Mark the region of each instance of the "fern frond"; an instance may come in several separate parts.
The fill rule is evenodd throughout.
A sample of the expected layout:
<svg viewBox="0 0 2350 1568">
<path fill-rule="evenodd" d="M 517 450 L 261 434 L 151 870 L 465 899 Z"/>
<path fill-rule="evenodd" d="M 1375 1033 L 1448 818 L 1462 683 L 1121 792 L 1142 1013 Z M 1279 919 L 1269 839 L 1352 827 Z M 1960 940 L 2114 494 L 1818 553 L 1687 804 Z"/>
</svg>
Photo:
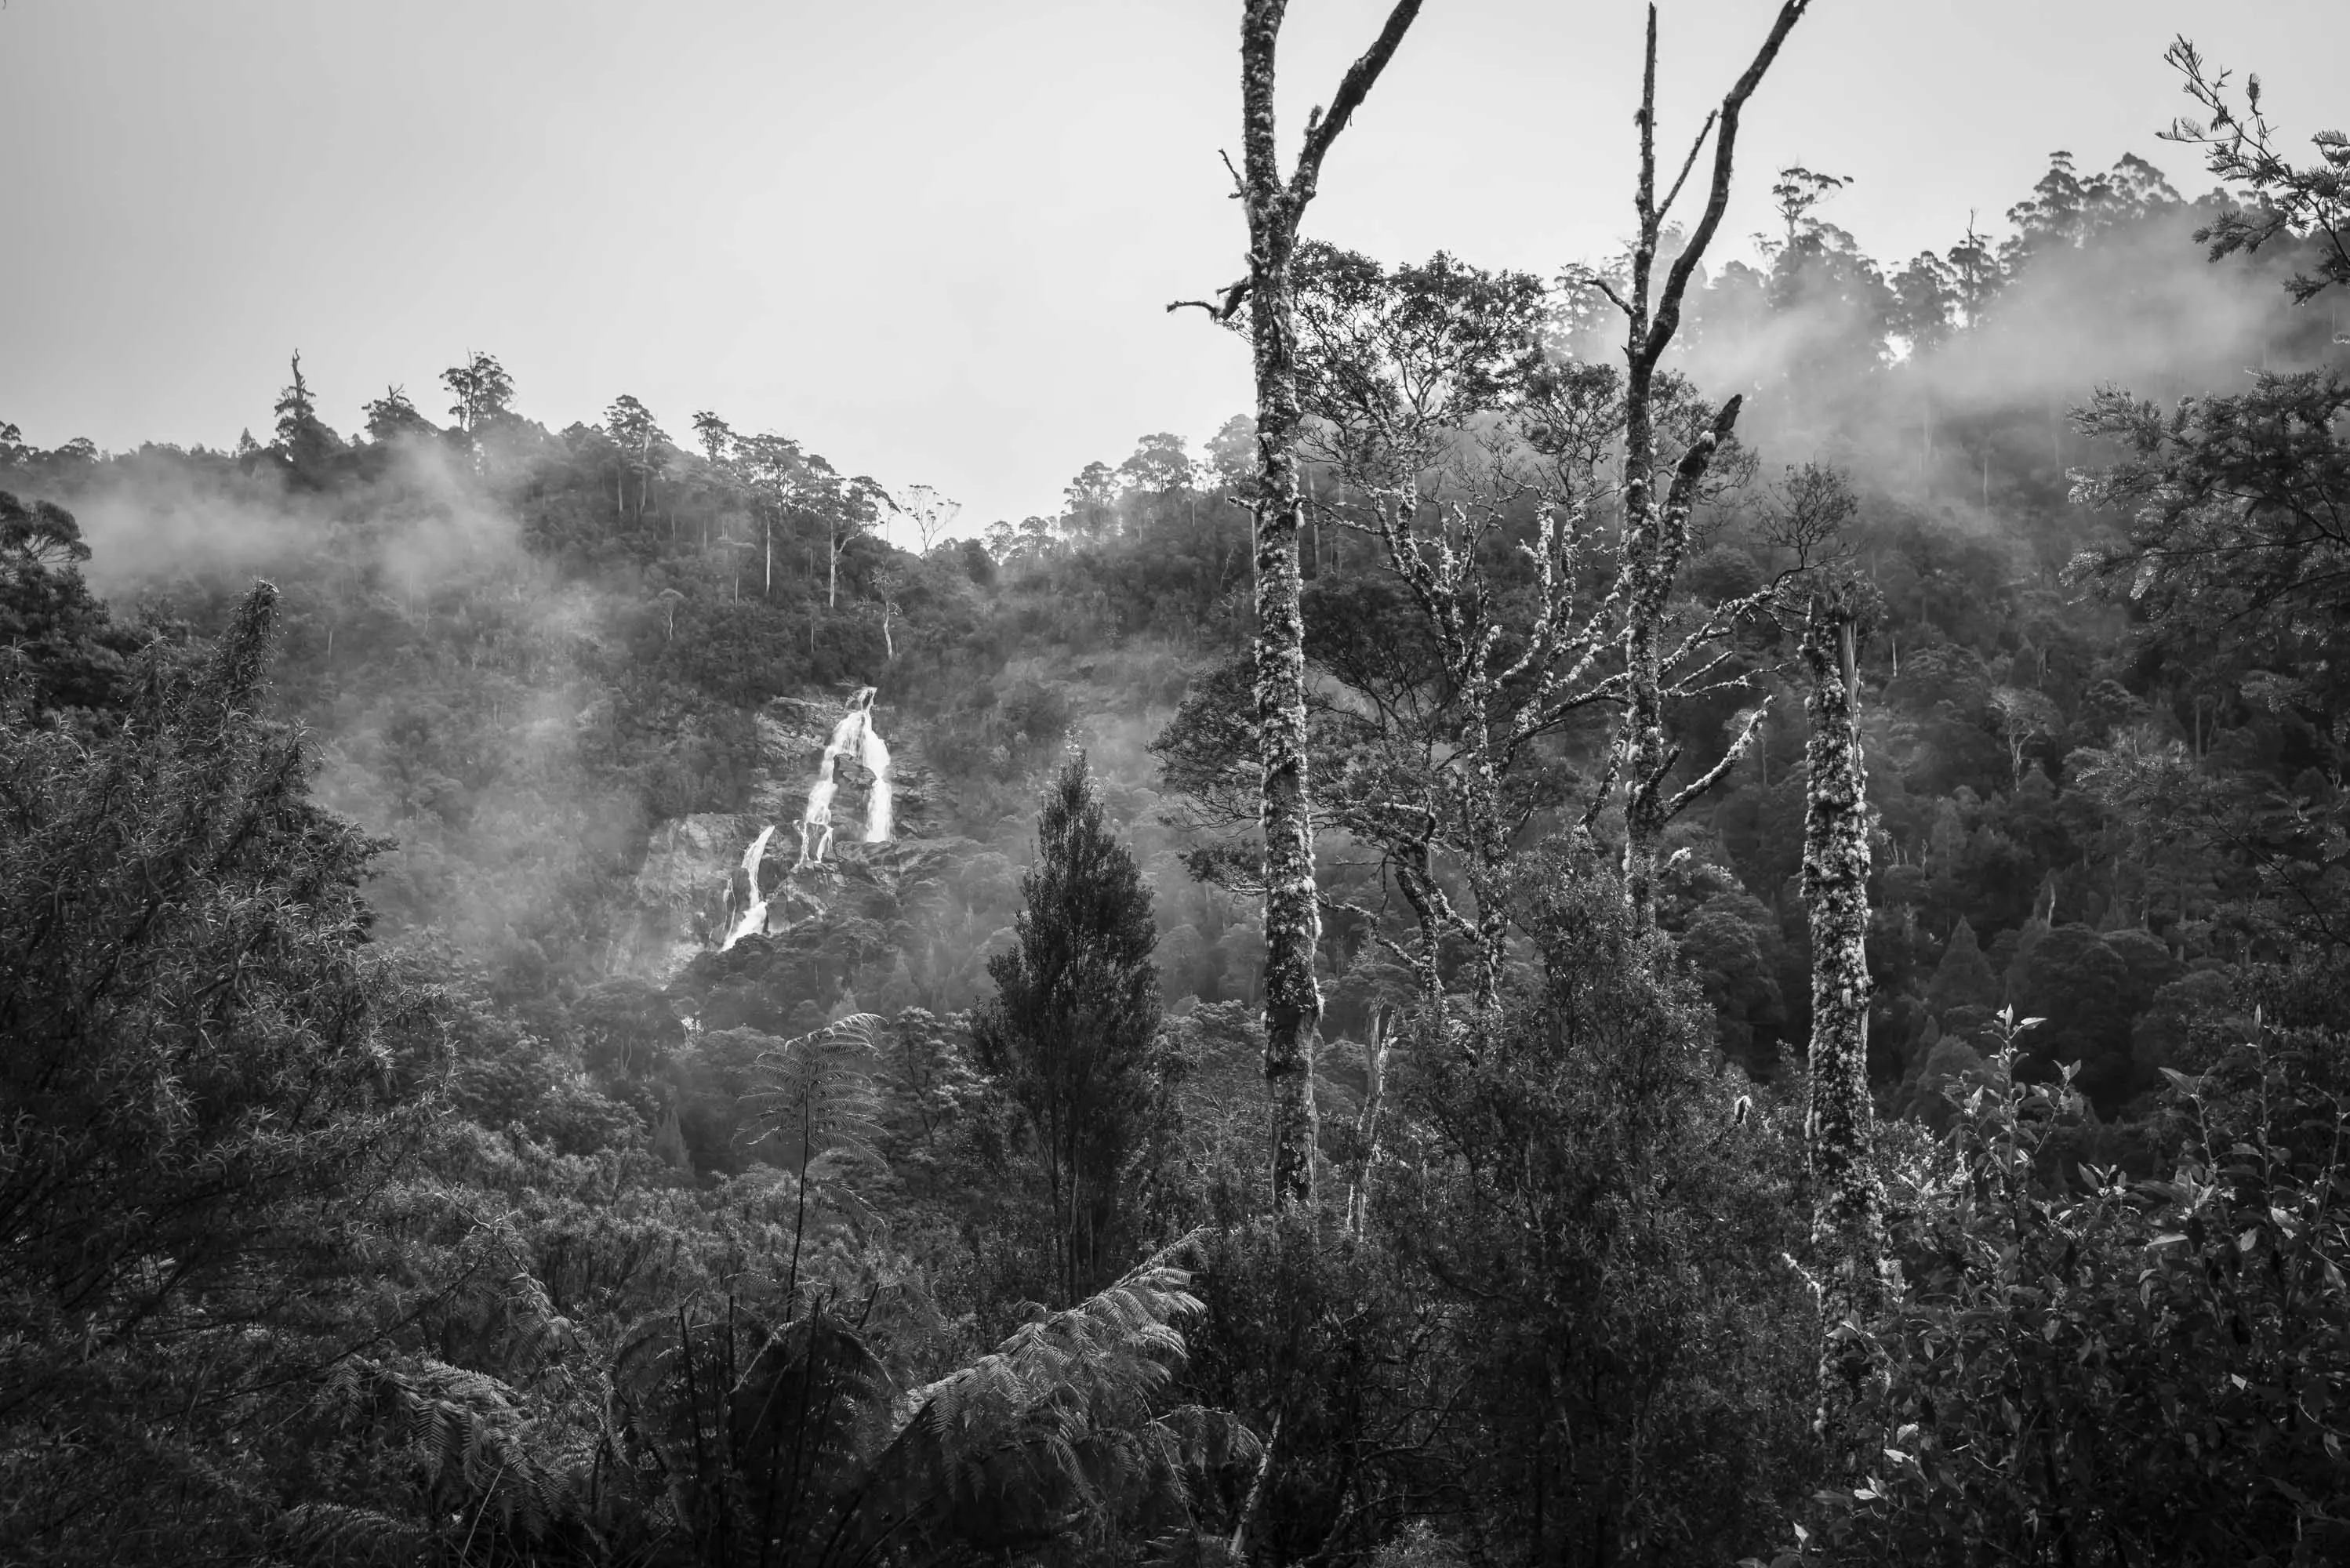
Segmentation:
<svg viewBox="0 0 2350 1568">
<path fill-rule="evenodd" d="M 399 1564 L 421 1561 L 430 1532 L 416 1520 L 375 1510 L 322 1501 L 311 1501 L 294 1506 L 277 1517 L 272 1531 L 273 1543 L 280 1554 L 295 1561 L 358 1564 Z"/>
<path fill-rule="evenodd" d="M 560 1529 L 588 1540 L 596 1534 L 580 1490 L 534 1449 L 534 1430 L 515 1391 L 493 1377 L 425 1358 L 390 1366 L 355 1358 L 327 1385 L 335 1407 L 348 1409 L 369 1398 L 419 1467 L 432 1517 L 498 1520 L 501 1529 L 519 1529 L 535 1541 Z M 296 1521 L 304 1530 L 321 1529 L 351 1511 L 305 1515 Z M 392 1560 L 416 1561 L 415 1552 L 403 1548 Z"/>
<path fill-rule="evenodd" d="M 1003 1549 L 1084 1532 L 1149 1501 L 1182 1500 L 1191 1458 L 1207 1451 L 1205 1416 L 1152 1417 L 1151 1403 L 1186 1352 L 1174 1321 L 1203 1309 L 1187 1289 L 1191 1277 L 1163 1252 L 1086 1302 L 1024 1324 L 985 1358 L 904 1396 L 896 1409 L 894 1435 L 874 1463 L 874 1487 L 888 1518 L 913 1521 L 918 1533 Z"/>
<path fill-rule="evenodd" d="M 814 1177 L 816 1161 L 831 1157 L 827 1171 L 837 1171 L 845 1161 L 882 1164 L 873 1143 L 879 1134 L 879 1099 L 870 1074 L 877 1062 L 882 1020 L 876 1014 L 858 1012 L 786 1042 L 758 1058 L 759 1086 L 745 1097 L 754 1138 L 775 1137 L 801 1150 Z"/>
</svg>

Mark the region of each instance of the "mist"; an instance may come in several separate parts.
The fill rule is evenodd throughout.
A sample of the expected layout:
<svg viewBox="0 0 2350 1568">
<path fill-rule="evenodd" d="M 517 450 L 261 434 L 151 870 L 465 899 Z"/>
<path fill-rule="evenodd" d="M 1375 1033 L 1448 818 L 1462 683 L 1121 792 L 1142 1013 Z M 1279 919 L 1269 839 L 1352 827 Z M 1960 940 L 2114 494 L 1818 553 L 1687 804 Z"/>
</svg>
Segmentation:
<svg viewBox="0 0 2350 1568">
<path fill-rule="evenodd" d="M 1689 324 L 1673 359 L 1708 397 L 1746 394 L 1740 438 L 1762 455 L 1766 474 L 1781 464 L 1819 460 L 1846 464 L 1875 491 L 1912 503 L 1933 502 L 1976 526 L 1993 525 L 1996 498 L 1983 493 L 1986 456 L 2044 447 L 2043 481 L 2060 491 L 2069 467 L 2109 459 L 2072 431 L 2070 414 L 2108 386 L 2168 405 L 2182 397 L 2240 393 L 2255 372 L 2305 369 L 2345 363 L 2339 299 L 2296 308 L 2283 286 L 2304 254 L 2289 243 L 2213 264 L 2193 234 L 2227 206 L 2224 195 L 2188 202 L 2127 156 L 2106 175 L 2074 177 L 2068 159 L 2042 185 L 2061 180 L 2075 193 L 2073 206 L 2038 214 L 2030 198 L 1981 240 L 1984 296 L 1971 317 L 1963 298 L 1963 234 L 1939 260 L 1936 310 L 1924 328 L 1907 319 L 1901 286 L 1916 276 L 1916 261 L 1866 256 L 1830 221 L 1833 206 L 1798 220 L 1798 243 L 1760 268 L 1731 262 L 1692 296 Z M 2027 504 L 2016 497 L 2002 515 L 2012 530 L 2018 510 L 2046 510 L 2046 487 Z"/>
</svg>

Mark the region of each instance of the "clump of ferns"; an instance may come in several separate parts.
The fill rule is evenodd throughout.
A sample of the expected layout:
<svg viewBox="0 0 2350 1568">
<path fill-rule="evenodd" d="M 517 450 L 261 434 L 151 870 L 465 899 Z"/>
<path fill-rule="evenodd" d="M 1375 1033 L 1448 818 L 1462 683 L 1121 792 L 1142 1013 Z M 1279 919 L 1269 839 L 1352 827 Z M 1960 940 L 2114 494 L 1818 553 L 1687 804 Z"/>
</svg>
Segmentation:
<svg viewBox="0 0 2350 1568">
<path fill-rule="evenodd" d="M 1189 1291 L 1190 1273 L 1175 1263 L 1196 1241 L 1190 1236 L 1069 1310 L 1038 1314 L 980 1361 L 900 1397 L 894 1433 L 876 1469 L 896 1479 L 899 1498 L 917 1507 L 911 1517 L 931 1536 L 997 1548 L 1099 1540 L 1113 1532 L 1165 1534 L 1189 1529 L 1201 1481 L 1257 1455 L 1259 1440 L 1229 1413 L 1195 1405 L 1159 1410 L 1159 1397 L 1187 1353 L 1177 1322 L 1204 1310 Z"/>
<path fill-rule="evenodd" d="M 990 1355 L 941 1378 L 903 1388 L 892 1369 L 896 1319 L 928 1304 L 918 1290 L 874 1276 L 869 1256 L 827 1255 L 856 1228 L 857 1206 L 847 1176 L 880 1165 L 872 1147 L 879 1110 L 870 1077 L 879 1019 L 859 1014 L 784 1044 L 762 1059 L 754 1129 L 790 1177 L 791 1221 L 770 1275 L 639 1323 L 615 1349 L 608 1420 L 619 1466 L 702 1562 L 823 1565 L 934 1559 L 951 1552 L 1070 1542 L 1119 1528 L 1174 1529 L 1189 1521 L 1197 1480 L 1254 1452 L 1254 1438 L 1228 1415 L 1194 1407 L 1156 1408 L 1186 1349 L 1176 1323 L 1201 1310 L 1171 1249 L 1077 1306 L 1037 1314 Z"/>
<path fill-rule="evenodd" d="M 877 1105 L 868 1071 L 878 1021 L 862 1014 L 782 1044 L 763 1061 L 756 1129 L 783 1168 L 743 1215 L 720 1284 L 638 1323 L 613 1345 L 601 1410 L 583 1420 L 579 1397 L 533 1398 L 488 1372 L 429 1359 L 346 1359 L 328 1375 L 317 1407 L 333 1423 L 390 1433 L 416 1469 L 425 1519 L 319 1502 L 285 1516 L 286 1554 L 316 1561 L 417 1561 L 431 1547 L 463 1561 L 584 1560 L 619 1549 L 693 1563 L 826 1568 L 946 1561 L 962 1553 L 1097 1544 L 1114 1533 L 1186 1539 L 1202 1481 L 1254 1458 L 1257 1439 L 1223 1411 L 1158 1406 L 1186 1350 L 1178 1324 L 1202 1309 L 1189 1291 L 1185 1240 L 1076 1307 L 1037 1314 L 989 1355 L 942 1377 L 910 1386 L 897 1374 L 907 1345 L 933 1337 L 919 1283 L 878 1267 L 847 1176 L 872 1168 Z M 580 1361 L 588 1343 L 548 1303 L 536 1277 L 504 1270 L 522 1237 L 496 1218 L 483 1215 L 442 1323 L 467 1326 L 471 1353 L 507 1368 Z"/>
<path fill-rule="evenodd" d="M 593 1438 L 534 1416 L 526 1397 L 497 1377 L 425 1357 L 381 1358 L 354 1355 L 328 1370 L 312 1409 L 326 1427 L 345 1434 L 356 1428 L 382 1438 L 404 1459 L 417 1490 L 415 1509 L 396 1511 L 309 1500 L 291 1507 L 278 1521 L 279 1549 L 290 1558 L 313 1561 L 420 1561 L 430 1544 L 466 1560 L 503 1543 L 549 1548 L 592 1546 L 598 1506 L 590 1474 Z"/>
<path fill-rule="evenodd" d="M 788 1322 L 770 1323 L 733 1298 L 643 1323 L 622 1342 L 613 1366 L 611 1422 L 629 1477 L 699 1562 L 831 1564 L 939 1561 L 962 1551 L 998 1552 L 1101 1541 L 1113 1532 L 1160 1534 L 1189 1529 L 1201 1480 L 1254 1456 L 1256 1439 L 1228 1414 L 1194 1406 L 1158 1408 L 1186 1349 L 1177 1322 L 1202 1310 L 1171 1254 L 1160 1254 L 1077 1306 L 1039 1314 L 981 1360 L 931 1382 L 900 1390 L 875 1345 L 869 1314 L 878 1292 L 858 1302 L 816 1290 Z"/>
</svg>

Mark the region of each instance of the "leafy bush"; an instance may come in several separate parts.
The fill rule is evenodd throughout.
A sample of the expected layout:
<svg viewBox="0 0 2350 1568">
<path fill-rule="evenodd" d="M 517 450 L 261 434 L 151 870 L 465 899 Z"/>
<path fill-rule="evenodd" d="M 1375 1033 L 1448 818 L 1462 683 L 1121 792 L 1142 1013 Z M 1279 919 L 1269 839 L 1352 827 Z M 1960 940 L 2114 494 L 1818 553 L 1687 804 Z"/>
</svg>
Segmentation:
<svg viewBox="0 0 2350 1568">
<path fill-rule="evenodd" d="M 2053 1084 L 2016 1083 L 2012 1044 L 1962 1102 L 1952 1142 L 1910 1194 L 1906 1225 L 1910 1297 L 1877 1339 L 1884 1375 L 1865 1414 L 1880 1461 L 1847 1492 L 1822 1492 L 1818 1535 L 1834 1562 L 1911 1563 L 2042 1563 L 2067 1564 L 2334 1563 L 2350 1552 L 2350 1232 L 2341 1208 L 2350 1190 L 2350 1114 L 2258 1033 L 2206 1080 L 2166 1071 L 2181 1139 L 2175 1170 L 2165 1179 L 2131 1182 L 2108 1167 L 2051 1168 L 2047 1159 L 2085 1114 L 2069 1068 Z"/>
</svg>

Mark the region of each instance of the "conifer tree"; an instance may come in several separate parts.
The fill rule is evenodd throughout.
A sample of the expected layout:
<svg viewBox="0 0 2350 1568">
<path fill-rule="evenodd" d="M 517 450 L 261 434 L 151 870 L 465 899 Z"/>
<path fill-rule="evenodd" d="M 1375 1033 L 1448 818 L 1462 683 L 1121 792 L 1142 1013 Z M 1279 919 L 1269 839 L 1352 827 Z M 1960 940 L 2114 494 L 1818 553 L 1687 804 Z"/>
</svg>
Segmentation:
<svg viewBox="0 0 2350 1568">
<path fill-rule="evenodd" d="M 1983 953 L 1970 923 L 1962 918 L 1954 928 L 1926 992 L 1929 1008 L 1938 1014 L 1945 1014 L 1957 1007 L 1972 1006 L 1991 1009 L 2001 1001 L 2001 981 Z"/>
<path fill-rule="evenodd" d="M 1036 862 L 1023 878 L 1024 909 L 1015 919 L 1016 945 L 988 964 L 998 992 L 973 1016 L 973 1054 L 1024 1115 L 1051 1207 L 1054 1287 L 1066 1305 L 1117 1273 L 1120 1175 L 1140 1137 L 1148 1096 L 1146 1056 L 1160 1018 L 1152 901 L 1132 854 L 1112 836 L 1081 751 L 1063 766 L 1042 802 Z"/>
</svg>

